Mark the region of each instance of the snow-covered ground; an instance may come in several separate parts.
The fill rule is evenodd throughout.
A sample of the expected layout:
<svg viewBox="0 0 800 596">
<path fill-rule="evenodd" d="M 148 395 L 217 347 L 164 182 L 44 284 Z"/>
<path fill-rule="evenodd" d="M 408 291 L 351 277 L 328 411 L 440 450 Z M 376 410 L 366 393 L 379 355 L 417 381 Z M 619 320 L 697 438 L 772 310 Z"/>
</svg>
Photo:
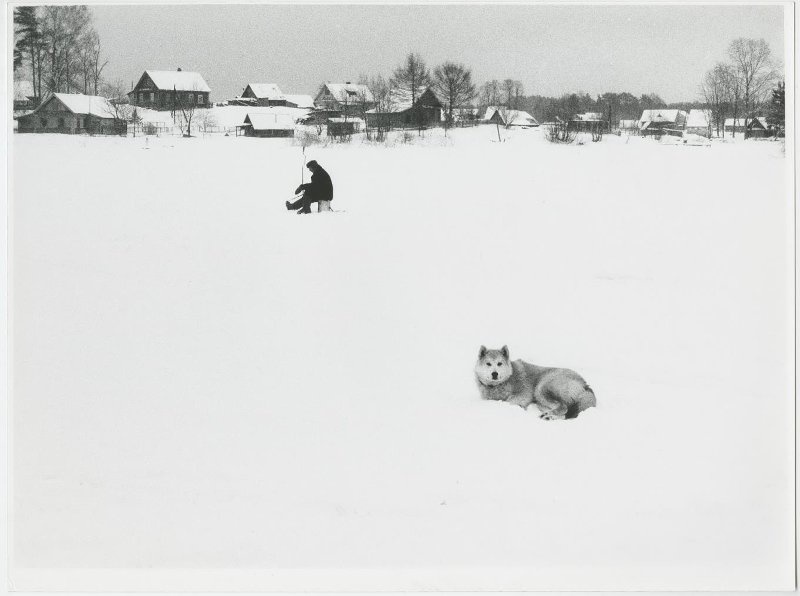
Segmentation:
<svg viewBox="0 0 800 596">
<path fill-rule="evenodd" d="M 776 143 L 716 143 L 709 147 L 664 145 L 650 139 L 609 137 L 581 146 L 549 145 L 538 130 L 515 131 L 499 144 L 494 126 L 430 134 L 421 143 L 374 146 L 359 142 L 306 148 L 334 177 L 336 213 L 299 217 L 283 206 L 301 180 L 303 153 L 292 140 L 225 137 L 130 139 L 17 134 L 12 141 L 10 224 L 13 467 L 13 581 L 21 568 L 215 568 L 287 570 L 395 569 L 397 588 L 660 589 L 776 589 L 793 587 L 793 458 L 791 201 L 784 180 L 789 163 Z M 600 406 L 571 421 L 543 422 L 532 412 L 479 400 L 472 369 L 480 345 L 510 347 L 512 358 L 577 369 L 595 389 Z M 322 584 L 338 590 L 359 584 Z"/>
</svg>

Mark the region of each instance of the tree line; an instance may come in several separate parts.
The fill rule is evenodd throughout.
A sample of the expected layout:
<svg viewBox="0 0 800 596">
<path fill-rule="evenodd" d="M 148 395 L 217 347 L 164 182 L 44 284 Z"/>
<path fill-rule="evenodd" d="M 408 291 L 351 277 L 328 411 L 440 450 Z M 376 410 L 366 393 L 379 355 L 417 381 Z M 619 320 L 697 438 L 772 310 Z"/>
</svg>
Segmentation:
<svg viewBox="0 0 800 596">
<path fill-rule="evenodd" d="M 94 28 L 92 14 L 88 6 L 72 5 L 47 5 L 43 6 L 22 6 L 14 8 L 14 70 L 27 68 L 32 82 L 35 97 L 40 98 L 51 92 L 80 93 L 97 95 L 101 90 L 103 71 L 108 62 L 103 58 L 99 36 Z"/>
</svg>

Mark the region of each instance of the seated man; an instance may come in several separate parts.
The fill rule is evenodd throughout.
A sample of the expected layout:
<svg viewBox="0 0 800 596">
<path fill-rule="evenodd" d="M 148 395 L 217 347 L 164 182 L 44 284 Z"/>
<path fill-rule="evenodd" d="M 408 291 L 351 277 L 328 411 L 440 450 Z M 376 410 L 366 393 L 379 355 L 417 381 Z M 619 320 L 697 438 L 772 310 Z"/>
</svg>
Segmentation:
<svg viewBox="0 0 800 596">
<path fill-rule="evenodd" d="M 298 210 L 298 214 L 311 213 L 310 207 L 312 203 L 322 201 L 331 201 L 333 198 L 333 187 L 331 179 L 329 175 L 314 159 L 307 163 L 307 167 L 312 173 L 311 182 L 301 185 L 296 189 L 295 194 L 303 190 L 303 195 L 295 202 L 286 201 L 286 207 L 290 210 Z"/>
</svg>

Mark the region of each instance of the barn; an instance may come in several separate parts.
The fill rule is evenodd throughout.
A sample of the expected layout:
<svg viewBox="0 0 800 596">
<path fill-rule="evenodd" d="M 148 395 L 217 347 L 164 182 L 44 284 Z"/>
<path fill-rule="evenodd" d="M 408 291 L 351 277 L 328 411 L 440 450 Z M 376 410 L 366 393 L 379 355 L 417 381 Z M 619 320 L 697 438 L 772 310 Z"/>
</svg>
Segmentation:
<svg viewBox="0 0 800 596">
<path fill-rule="evenodd" d="M 132 105 L 158 110 L 171 111 L 184 106 L 211 107 L 210 100 L 210 89 L 206 82 L 198 72 L 178 71 L 166 71 L 146 70 L 128 96 Z"/>
<path fill-rule="evenodd" d="M 294 137 L 295 123 L 291 116 L 284 114 L 272 114 L 254 113 L 252 114 L 247 114 L 243 124 L 237 127 L 237 137 L 240 129 L 245 136 L 266 138 L 281 137 Z"/>
<path fill-rule="evenodd" d="M 127 123 L 117 116 L 116 109 L 106 98 L 79 94 L 54 93 L 32 112 L 18 117 L 18 132 L 81 134 L 125 134 L 127 130 Z"/>
<path fill-rule="evenodd" d="M 249 83 L 242 93 L 241 97 L 256 100 L 254 105 L 267 107 L 270 106 L 286 106 L 288 101 L 276 83 Z"/>
<path fill-rule="evenodd" d="M 412 103 L 410 93 L 398 90 L 394 91 L 388 106 L 381 108 L 374 108 L 366 111 L 367 126 L 383 128 L 418 126 L 426 127 L 440 124 L 442 120 L 443 104 L 436 95 L 432 88 L 428 88 Z"/>
</svg>

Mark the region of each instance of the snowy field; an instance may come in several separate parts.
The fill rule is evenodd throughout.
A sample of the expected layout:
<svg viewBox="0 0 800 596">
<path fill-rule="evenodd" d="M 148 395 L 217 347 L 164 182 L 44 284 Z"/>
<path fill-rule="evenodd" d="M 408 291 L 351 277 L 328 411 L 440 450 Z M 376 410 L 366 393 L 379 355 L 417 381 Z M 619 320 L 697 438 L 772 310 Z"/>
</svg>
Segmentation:
<svg viewBox="0 0 800 596">
<path fill-rule="evenodd" d="M 224 137 L 127 139 L 15 134 L 12 140 L 10 223 L 13 466 L 13 579 L 24 578 L 23 568 L 269 570 L 262 589 L 281 587 L 281 573 L 300 572 L 297 587 L 315 587 L 306 570 L 395 570 L 393 587 L 405 589 L 789 589 L 793 587 L 792 207 L 785 181 L 790 162 L 776 142 L 716 143 L 709 147 L 667 146 L 648 139 L 611 137 L 581 146 L 551 146 L 538 130 L 515 131 L 498 144 L 494 127 L 479 127 L 389 147 L 353 143 L 307 148 L 305 158 L 318 160 L 334 179 L 336 212 L 299 217 L 283 207 L 302 177 L 303 153 L 291 140 Z M 472 370 L 480 345 L 510 347 L 512 358 L 576 369 L 593 385 L 600 406 L 572 421 L 546 422 L 516 407 L 479 401 Z M 375 587 L 352 580 L 315 585 L 335 589 Z"/>
</svg>

